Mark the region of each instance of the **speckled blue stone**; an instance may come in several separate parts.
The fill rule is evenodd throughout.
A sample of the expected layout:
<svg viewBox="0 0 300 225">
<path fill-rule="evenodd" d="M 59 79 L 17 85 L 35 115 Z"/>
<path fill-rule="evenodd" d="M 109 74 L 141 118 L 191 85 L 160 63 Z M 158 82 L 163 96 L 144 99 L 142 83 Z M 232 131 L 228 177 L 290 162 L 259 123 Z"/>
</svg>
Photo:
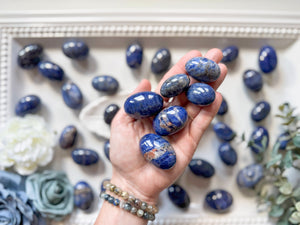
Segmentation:
<svg viewBox="0 0 300 225">
<path fill-rule="evenodd" d="M 93 191 L 91 187 L 88 183 L 84 181 L 81 181 L 77 183 L 76 184 L 74 187 L 74 205 L 79 208 L 83 210 L 86 210 L 90 208 L 93 202 L 94 198 Z"/>
<path fill-rule="evenodd" d="M 223 95 L 222 102 L 219 109 L 217 113 L 219 115 L 223 115 L 227 113 L 228 109 L 228 105 L 226 99 L 224 97 Z"/>
<path fill-rule="evenodd" d="M 40 61 L 41 61 L 43 53 L 43 48 L 41 45 L 37 44 L 30 44 L 25 46 L 19 51 L 17 59 L 17 62 L 20 67 L 24 69 L 31 69 L 37 66 Z"/>
<path fill-rule="evenodd" d="M 109 157 L 110 147 L 110 140 L 107 140 L 104 145 L 104 151 L 105 155 L 110 162 L 110 155 Z"/>
<path fill-rule="evenodd" d="M 185 74 L 177 74 L 167 79 L 162 85 L 160 91 L 161 95 L 168 98 L 174 97 L 184 92 L 189 86 L 190 81 L 189 77 Z"/>
<path fill-rule="evenodd" d="M 238 47 L 233 45 L 227 47 L 222 50 L 223 56 L 222 60 L 221 61 L 221 62 L 226 63 L 232 62 L 233 61 L 238 57 L 239 51 Z"/>
<path fill-rule="evenodd" d="M 39 110 L 41 103 L 41 101 L 39 97 L 35 95 L 29 95 L 22 97 L 18 102 L 15 107 L 15 112 L 17 116 L 25 116 L 25 115 L 30 113 L 31 114 L 35 113 Z"/>
<path fill-rule="evenodd" d="M 251 141 L 253 141 L 255 145 L 260 146 L 258 147 L 263 147 L 262 143 L 263 137 L 266 137 L 266 146 L 265 146 L 267 149 L 269 142 L 269 134 L 266 128 L 260 126 L 256 128 L 251 135 L 250 140 Z M 258 154 L 259 153 L 262 151 L 258 148 L 254 146 L 252 146 L 250 147 L 253 152 Z"/>
<path fill-rule="evenodd" d="M 237 160 L 237 154 L 233 147 L 227 142 L 223 143 L 219 146 L 218 151 L 219 155 L 221 159 L 226 165 L 230 166 L 234 166 L 236 164 Z"/>
<path fill-rule="evenodd" d="M 257 92 L 261 90 L 263 86 L 263 79 L 261 73 L 257 72 L 259 71 L 251 70 L 246 70 L 243 75 L 243 80 L 246 87 L 252 91 Z"/>
<path fill-rule="evenodd" d="M 99 156 L 97 152 L 93 150 L 84 148 L 77 148 L 72 151 L 72 157 L 75 163 L 86 166 L 94 164 L 98 162 L 99 158 Z"/>
<path fill-rule="evenodd" d="M 264 175 L 263 166 L 259 164 L 252 164 L 242 169 L 238 172 L 237 178 L 237 182 L 239 186 L 239 187 L 252 188 L 262 179 Z"/>
<path fill-rule="evenodd" d="M 214 131 L 218 137 L 219 138 L 225 141 L 231 141 L 235 136 L 236 135 L 234 131 L 226 124 L 222 122 L 217 122 L 214 126 L 214 128 L 213 126 Z"/>
<path fill-rule="evenodd" d="M 220 74 L 220 69 L 217 63 L 209 59 L 202 57 L 196 57 L 191 59 L 186 63 L 185 68 L 187 73 L 198 81 L 207 83 L 215 81 L 219 78 Z"/>
<path fill-rule="evenodd" d="M 280 144 L 279 147 L 279 149 L 284 150 L 286 149 L 287 145 L 291 140 L 292 139 L 290 134 L 289 132 L 285 132 L 281 134 L 280 134 L 278 138 L 277 137 L 277 142 L 281 143 Z"/>
<path fill-rule="evenodd" d="M 164 109 L 154 118 L 153 123 L 153 127 L 155 131 L 157 134 L 162 136 L 171 135 L 181 130 L 185 125 L 187 121 L 188 116 L 187 112 L 184 107 L 178 106 L 171 106 L 169 107 Z"/>
<path fill-rule="evenodd" d="M 64 72 L 62 68 L 56 64 L 49 61 L 43 61 L 38 64 L 38 69 L 39 71 L 42 75 L 50 80 L 56 80 L 60 81 L 63 80 L 64 74 Z"/>
<path fill-rule="evenodd" d="M 141 152 L 146 160 L 150 162 L 157 167 L 161 169 L 169 169 L 173 167 L 175 165 L 176 161 L 176 155 L 174 150 L 170 143 L 166 140 L 160 136 L 156 134 L 146 134 L 141 138 L 140 143 L 140 148 Z"/>
<path fill-rule="evenodd" d="M 277 55 L 275 49 L 271 46 L 266 45 L 261 48 L 259 54 L 259 65 L 261 70 L 265 73 L 269 73 L 273 71 L 276 68 L 277 64 Z"/>
<path fill-rule="evenodd" d="M 75 126 L 73 125 L 69 125 L 64 128 L 61 134 L 59 139 L 59 143 L 61 148 L 65 149 L 69 148 L 73 146 L 76 140 L 77 134 L 77 130 Z"/>
<path fill-rule="evenodd" d="M 188 208 L 190 203 L 190 199 L 188 194 L 180 185 L 174 184 L 168 188 L 168 195 L 171 201 L 177 206 L 184 209 Z"/>
<path fill-rule="evenodd" d="M 74 83 L 70 82 L 66 82 L 62 87 L 62 96 L 64 101 L 67 106 L 73 109 L 79 109 L 82 105 L 83 101 L 83 97 L 81 91 L 78 86 Z"/>
<path fill-rule="evenodd" d="M 106 187 L 104 185 L 105 180 L 106 181 L 110 182 L 110 179 L 108 178 L 106 178 L 102 180 L 100 187 L 101 192 L 105 192 L 106 191 Z"/>
<path fill-rule="evenodd" d="M 200 176 L 205 178 L 209 178 L 213 176 L 215 172 L 215 170 L 212 164 L 205 160 L 197 158 L 190 160 L 189 167 L 190 169 L 195 175 Z"/>
<path fill-rule="evenodd" d="M 114 104 L 111 104 L 107 106 L 104 111 L 104 119 L 105 123 L 110 125 L 114 117 L 117 113 L 119 110 L 120 109 L 118 105 Z"/>
<path fill-rule="evenodd" d="M 187 96 L 188 100 L 194 104 L 202 106 L 205 106 L 211 104 L 215 99 L 215 92 L 213 88 L 207 84 L 203 83 L 193 83 L 189 88 L 187 92 Z"/>
<path fill-rule="evenodd" d="M 224 190 L 218 189 L 219 190 L 214 190 L 210 192 L 206 195 L 205 200 L 206 202 L 209 207 L 217 212 L 223 212 L 228 210 L 232 204 L 233 203 L 233 199 L 232 195 L 228 192 Z"/>
<path fill-rule="evenodd" d="M 63 44 L 62 49 L 63 53 L 68 57 L 72 59 L 81 60 L 82 60 L 86 59 L 89 53 L 89 48 L 86 43 L 80 40 L 71 40 L 67 41 Z"/>
<path fill-rule="evenodd" d="M 125 112 L 130 116 L 136 119 L 138 119 L 148 117 L 155 115 L 161 111 L 163 107 L 163 101 L 162 97 L 154 92 L 140 92 L 128 97 L 125 102 L 124 105 Z"/>
<path fill-rule="evenodd" d="M 270 112 L 271 108 L 270 104 L 268 102 L 264 101 L 259 101 L 261 102 L 256 103 L 251 112 L 251 116 L 252 120 L 258 122 L 266 118 Z"/>
<path fill-rule="evenodd" d="M 93 88 L 97 90 L 98 91 L 103 92 L 107 94 L 115 94 L 118 90 L 119 86 L 119 82 L 113 77 L 108 75 L 100 75 L 102 76 L 97 76 L 93 78 L 92 83 Z"/>
<path fill-rule="evenodd" d="M 140 67 L 143 59 L 143 48 L 140 44 L 136 42 L 128 46 L 127 50 L 126 51 L 126 59 L 127 65 L 131 68 L 135 69 Z"/>
<path fill-rule="evenodd" d="M 152 59 L 151 66 L 151 70 L 154 74 L 158 75 L 167 71 L 170 65 L 171 61 L 171 56 L 170 51 L 166 48 L 162 48 L 157 51 Z"/>
</svg>

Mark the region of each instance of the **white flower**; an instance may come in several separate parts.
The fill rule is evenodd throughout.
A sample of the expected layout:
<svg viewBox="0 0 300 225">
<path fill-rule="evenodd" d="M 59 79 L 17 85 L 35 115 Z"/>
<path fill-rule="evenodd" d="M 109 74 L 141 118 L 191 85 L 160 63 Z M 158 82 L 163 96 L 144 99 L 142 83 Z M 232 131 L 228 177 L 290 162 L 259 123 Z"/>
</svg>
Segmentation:
<svg viewBox="0 0 300 225">
<path fill-rule="evenodd" d="M 44 120 L 42 117 L 35 115 L 27 115 L 24 117 L 15 117 L 9 120 L 6 126 L 0 132 L 0 169 L 1 169 L 13 166 L 18 173 L 22 175 L 27 175 L 31 174 L 36 171 L 38 166 L 45 166 L 52 160 L 53 156 L 53 151 L 52 147 L 54 146 L 55 140 L 54 134 L 48 129 Z"/>
</svg>

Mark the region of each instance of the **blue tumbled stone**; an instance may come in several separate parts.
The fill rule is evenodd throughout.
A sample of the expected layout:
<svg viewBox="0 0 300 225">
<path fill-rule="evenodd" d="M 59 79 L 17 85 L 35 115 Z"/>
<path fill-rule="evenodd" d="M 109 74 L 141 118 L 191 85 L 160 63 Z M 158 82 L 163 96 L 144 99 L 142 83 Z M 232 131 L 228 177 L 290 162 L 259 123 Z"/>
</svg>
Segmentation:
<svg viewBox="0 0 300 225">
<path fill-rule="evenodd" d="M 239 51 L 238 47 L 233 45 L 227 47 L 222 50 L 223 56 L 222 60 L 221 61 L 221 62 L 226 63 L 232 62 L 233 61 L 238 57 Z"/>
<path fill-rule="evenodd" d="M 275 49 L 271 46 L 266 45 L 261 48 L 259 54 L 259 65 L 261 70 L 265 73 L 269 73 L 273 71 L 276 68 L 277 64 L 277 55 Z"/>
<path fill-rule="evenodd" d="M 37 66 L 40 61 L 41 61 L 43 53 L 43 48 L 41 45 L 37 44 L 30 44 L 25 46 L 19 51 L 17 61 L 19 66 L 24 69 L 31 69 Z"/>
<path fill-rule="evenodd" d="M 140 148 L 141 152 L 146 160 L 150 162 L 157 167 L 161 169 L 169 169 L 173 167 L 175 165 L 176 161 L 176 155 L 174 150 L 170 143 L 166 140 L 160 136 L 156 134 L 146 134 L 141 138 L 140 143 Z"/>
<path fill-rule="evenodd" d="M 169 107 L 164 109 L 154 118 L 153 123 L 153 127 L 155 131 L 157 134 L 162 136 L 171 135 L 181 130 L 185 125 L 187 121 L 188 117 L 187 111 L 183 107 L 179 106 L 171 106 Z"/>
<path fill-rule="evenodd" d="M 218 212 L 222 212 L 227 211 L 232 204 L 233 203 L 233 199 L 232 195 L 228 192 L 224 190 L 219 189 L 210 192 L 206 195 L 205 200 L 208 206 L 212 209 L 217 211 Z"/>
<path fill-rule="evenodd" d="M 167 79 L 162 85 L 160 91 L 161 95 L 168 98 L 174 97 L 182 93 L 188 88 L 190 81 L 189 77 L 185 74 L 177 74 Z"/>
<path fill-rule="evenodd" d="M 189 166 L 190 169 L 195 175 L 200 176 L 205 178 L 209 178 L 213 176 L 215 172 L 215 170 L 211 163 L 208 162 L 208 161 L 201 159 L 195 158 L 190 161 Z"/>
<path fill-rule="evenodd" d="M 238 172 L 237 178 L 237 182 L 240 187 L 250 188 L 254 188 L 255 185 L 263 178 L 264 174 L 263 166 L 259 164 L 252 164 L 242 169 Z"/>
<path fill-rule="evenodd" d="M 159 95 L 154 92 L 139 92 L 127 98 L 124 104 L 124 109 L 127 114 L 132 117 L 136 119 L 138 119 L 148 117 L 155 115 L 161 111 L 163 107 L 163 98 Z"/>
<path fill-rule="evenodd" d="M 254 107 L 251 112 L 251 116 L 252 120 L 258 122 L 266 118 L 268 115 L 270 111 L 271 107 L 269 103 L 265 101 L 261 101 L 257 103 L 256 103 Z"/>
<path fill-rule="evenodd" d="M 228 105 L 226 100 L 223 95 L 222 100 L 222 102 L 219 109 L 217 113 L 219 115 L 223 115 L 227 113 L 228 109 Z"/>
<path fill-rule="evenodd" d="M 168 195 L 172 202 L 177 206 L 184 209 L 188 208 L 190 203 L 190 199 L 188 193 L 180 186 L 176 184 L 172 184 L 168 189 Z"/>
<path fill-rule="evenodd" d="M 110 125 L 114 117 L 117 113 L 119 110 L 120 109 L 118 105 L 114 104 L 111 104 L 105 108 L 104 113 L 104 119 L 105 123 Z"/>
<path fill-rule="evenodd" d="M 64 101 L 67 106 L 73 109 L 77 109 L 81 107 L 82 106 L 83 98 L 82 94 L 78 86 L 75 84 L 71 82 L 66 82 L 62 87 L 62 96 Z"/>
<path fill-rule="evenodd" d="M 219 155 L 221 159 L 226 165 L 231 166 L 235 165 L 237 161 L 237 154 L 236 152 L 228 142 L 224 142 L 226 143 L 223 143 L 219 146 L 218 151 Z"/>
<path fill-rule="evenodd" d="M 39 71 L 42 75 L 50 80 L 56 80 L 60 81 L 63 80 L 64 74 L 64 72 L 62 68 L 56 64 L 49 61 L 41 61 L 38 65 L 38 69 Z"/>
<path fill-rule="evenodd" d="M 62 49 L 63 53 L 68 57 L 72 59 L 83 60 L 87 58 L 89 52 L 89 48 L 86 43 L 80 40 L 70 40 L 68 41 L 67 41 L 63 44 Z"/>
<path fill-rule="evenodd" d="M 129 67 L 134 69 L 139 68 L 142 62 L 143 58 L 143 50 L 142 46 L 138 43 L 134 43 L 130 45 L 129 45 L 126 51 L 126 60 L 127 64 Z"/>
<path fill-rule="evenodd" d="M 261 90 L 263 86 L 263 79 L 261 73 L 258 72 L 254 70 L 246 70 L 243 75 L 243 80 L 246 87 L 251 90 L 255 92 L 257 92 Z"/>
<path fill-rule="evenodd" d="M 21 98 L 16 105 L 15 110 L 16 115 L 21 116 L 26 116 L 24 115 L 31 113 L 29 114 L 35 113 L 39 110 L 41 103 L 41 101 L 39 97 L 35 95 L 28 95 Z"/>
<path fill-rule="evenodd" d="M 101 193 L 106 191 L 106 188 L 104 184 L 106 183 L 104 182 L 110 182 L 110 179 L 106 178 L 102 180 L 100 187 Z"/>
<path fill-rule="evenodd" d="M 115 94 L 117 91 L 119 87 L 119 83 L 114 77 L 107 75 L 100 75 L 102 76 L 97 76 L 93 78 L 92 83 L 93 88 L 97 90 L 98 91 L 103 92 L 107 94 Z"/>
<path fill-rule="evenodd" d="M 79 208 L 83 210 L 86 210 L 90 208 L 93 202 L 94 198 L 93 191 L 91 187 L 88 183 L 84 181 L 79 181 L 74 187 L 74 205 Z"/>
<path fill-rule="evenodd" d="M 205 106 L 211 104 L 215 99 L 215 92 L 213 88 L 207 84 L 203 83 L 193 83 L 189 88 L 187 92 L 187 99 L 194 104 L 202 106 Z"/>
<path fill-rule="evenodd" d="M 234 131 L 226 124 L 222 122 L 217 122 L 214 126 L 214 128 L 213 126 L 214 131 L 218 137 L 219 138 L 225 141 L 231 141 L 235 136 L 236 135 Z"/>
<path fill-rule="evenodd" d="M 268 146 L 269 142 L 269 135 L 267 129 L 261 126 L 259 126 L 253 131 L 251 135 L 250 140 L 254 145 L 250 145 L 251 150 L 255 153 L 257 154 L 265 151 Z"/>
<path fill-rule="evenodd" d="M 76 140 L 77 134 L 77 130 L 75 126 L 73 125 L 69 125 L 64 128 L 61 134 L 59 139 L 59 143 L 61 148 L 65 149 L 69 148 L 73 146 Z"/>
<path fill-rule="evenodd" d="M 170 65 L 171 61 L 171 56 L 170 51 L 166 48 L 162 48 L 157 51 L 152 59 L 151 66 L 151 70 L 154 74 L 158 75 L 162 73 L 167 71 Z"/>
<path fill-rule="evenodd" d="M 90 165 L 97 163 L 99 159 L 99 156 L 97 152 L 93 150 L 84 148 L 77 148 L 72 151 L 72 157 L 75 163 L 76 162 L 78 164 L 87 166 Z"/>
<path fill-rule="evenodd" d="M 110 154 L 109 156 L 110 148 L 110 140 L 107 140 L 104 145 L 104 150 L 105 156 L 106 156 L 109 161 L 110 159 Z"/>
<path fill-rule="evenodd" d="M 278 138 L 277 137 L 277 142 L 279 142 L 280 146 L 279 144 L 279 149 L 284 150 L 286 149 L 288 143 L 292 140 L 291 135 L 289 132 L 285 132 L 281 134 L 280 134 Z"/>
</svg>

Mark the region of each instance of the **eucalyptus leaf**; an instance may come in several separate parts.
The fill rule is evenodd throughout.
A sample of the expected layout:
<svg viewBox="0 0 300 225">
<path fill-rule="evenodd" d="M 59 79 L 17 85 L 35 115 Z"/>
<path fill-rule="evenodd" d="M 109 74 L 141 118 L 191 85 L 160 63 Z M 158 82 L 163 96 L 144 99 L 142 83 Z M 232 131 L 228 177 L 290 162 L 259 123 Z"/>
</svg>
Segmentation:
<svg viewBox="0 0 300 225">
<path fill-rule="evenodd" d="M 289 225 L 289 222 L 285 219 L 283 220 L 281 220 L 276 223 L 276 225 Z"/>
<path fill-rule="evenodd" d="M 281 154 L 277 154 L 277 155 L 271 158 L 271 159 L 267 164 L 267 168 L 269 168 L 274 165 L 281 160 L 282 156 Z"/>
<path fill-rule="evenodd" d="M 283 164 L 285 168 L 291 168 L 293 164 L 293 160 L 292 151 L 287 151 L 287 152 L 283 160 Z"/>
<path fill-rule="evenodd" d="M 268 143 L 267 145 L 268 141 L 268 140 L 267 136 L 264 135 L 261 141 L 261 144 L 264 152 L 267 148 Z"/>
<path fill-rule="evenodd" d="M 291 196 L 296 197 L 300 197 L 300 187 L 296 188 L 293 192 L 293 195 Z"/>
<path fill-rule="evenodd" d="M 297 212 L 293 212 L 291 216 L 289 218 L 289 222 L 293 224 L 299 224 L 300 222 L 300 212 L 296 211 Z"/>
<path fill-rule="evenodd" d="M 287 182 L 283 184 L 279 189 L 280 193 L 282 193 L 284 195 L 289 195 L 291 194 L 293 189 L 291 184 Z"/>
<path fill-rule="evenodd" d="M 298 201 L 295 205 L 297 211 L 300 212 L 300 201 Z"/>
<path fill-rule="evenodd" d="M 289 198 L 291 197 L 287 195 L 279 195 L 276 199 L 276 203 L 277 205 L 281 205 L 283 203 Z"/>
<path fill-rule="evenodd" d="M 279 146 L 280 148 L 280 143 L 278 140 L 278 143 L 277 141 L 273 147 L 272 152 L 272 157 L 276 156 L 278 154 Z"/>
<path fill-rule="evenodd" d="M 278 217 L 282 216 L 284 212 L 284 208 L 281 207 L 277 205 L 273 205 L 271 208 L 271 212 L 270 210 L 269 215 L 271 217 L 279 218 Z"/>
</svg>

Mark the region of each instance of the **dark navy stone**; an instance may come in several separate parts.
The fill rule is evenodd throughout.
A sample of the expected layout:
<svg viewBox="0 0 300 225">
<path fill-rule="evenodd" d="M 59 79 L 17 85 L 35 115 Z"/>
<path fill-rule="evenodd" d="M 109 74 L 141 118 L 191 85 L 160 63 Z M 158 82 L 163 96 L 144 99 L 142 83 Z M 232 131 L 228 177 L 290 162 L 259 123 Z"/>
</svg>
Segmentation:
<svg viewBox="0 0 300 225">
<path fill-rule="evenodd" d="M 38 66 L 39 71 L 42 75 L 50 80 L 56 80 L 60 81 L 63 80 L 64 74 L 64 72 L 62 68 L 56 64 L 49 61 L 43 61 L 39 63 Z"/>
<path fill-rule="evenodd" d="M 99 156 L 97 152 L 93 150 L 84 148 L 78 148 L 72 151 L 72 157 L 75 163 L 76 162 L 78 164 L 87 166 L 90 165 L 97 163 L 99 159 Z"/>
<path fill-rule="evenodd" d="M 168 98 L 174 97 L 182 93 L 188 88 L 190 81 L 189 77 L 185 74 L 177 74 L 167 79 L 162 85 L 160 91 L 161 95 Z"/>
<path fill-rule="evenodd" d="M 233 45 L 227 47 L 222 50 L 223 56 L 222 60 L 221 61 L 221 62 L 226 63 L 232 62 L 233 61 L 238 57 L 239 51 L 238 47 Z"/>
<path fill-rule="evenodd" d="M 106 156 L 109 161 L 110 159 L 109 153 L 110 151 L 110 142 L 111 141 L 107 140 L 104 145 L 104 150 L 105 156 Z"/>
<path fill-rule="evenodd" d="M 285 132 L 281 134 L 280 134 L 277 140 L 277 142 L 281 143 L 280 144 L 279 149 L 284 150 L 286 149 L 287 145 L 291 140 L 292 139 L 290 134 L 289 132 Z"/>
<path fill-rule="evenodd" d="M 219 138 L 225 141 L 231 141 L 235 136 L 236 135 L 234 131 L 226 124 L 222 122 L 217 122 L 214 126 L 214 128 L 213 126 L 214 131 L 218 137 Z"/>
<path fill-rule="evenodd" d="M 222 100 L 222 102 L 219 109 L 217 113 L 219 115 L 223 115 L 227 113 L 228 109 L 228 105 L 226 100 L 223 95 Z"/>
<path fill-rule="evenodd" d="M 106 178 L 102 180 L 100 188 L 101 190 L 101 192 L 105 192 L 106 190 L 106 186 L 105 188 L 104 183 L 107 182 L 105 181 L 110 182 L 110 179 Z"/>
<path fill-rule="evenodd" d="M 191 59 L 185 64 L 185 68 L 187 73 L 198 81 L 207 83 L 215 81 L 219 78 L 220 74 L 220 68 L 217 63 L 209 59 L 202 57 L 196 57 Z"/>
<path fill-rule="evenodd" d="M 251 91 L 257 92 L 261 90 L 263 86 L 263 79 L 261 73 L 258 72 L 254 70 L 246 70 L 243 75 L 243 79 L 244 83 L 248 89 L 253 90 Z"/>
<path fill-rule="evenodd" d="M 203 83 L 193 83 L 189 88 L 187 92 L 187 96 L 188 100 L 194 104 L 202 106 L 205 106 L 211 104 L 215 99 L 215 92 L 213 88 L 207 84 Z"/>
<path fill-rule="evenodd" d="M 266 45 L 261 48 L 259 54 L 259 65 L 261 70 L 265 73 L 269 73 L 273 71 L 276 68 L 277 64 L 277 55 L 275 49 L 271 46 Z"/>
<path fill-rule="evenodd" d="M 74 205 L 79 208 L 83 210 L 86 210 L 90 208 L 93 202 L 94 198 L 93 191 L 91 187 L 88 183 L 84 181 L 79 181 L 74 187 Z"/>
<path fill-rule="evenodd" d="M 73 109 L 78 109 L 82 106 L 83 98 L 82 94 L 78 86 L 75 84 L 71 82 L 66 82 L 62 87 L 62 96 L 64 101 L 67 106 Z"/>
<path fill-rule="evenodd" d="M 224 190 L 219 189 L 210 192 L 207 194 L 205 200 L 208 206 L 212 209 L 217 211 L 218 212 L 223 212 L 228 210 L 232 204 L 233 203 L 233 199 L 232 195 L 228 192 Z"/>
<path fill-rule="evenodd" d="M 104 119 L 105 123 L 110 125 L 114 117 L 117 113 L 119 110 L 120 109 L 118 105 L 114 104 L 111 104 L 105 108 L 104 115 Z"/>
<path fill-rule="evenodd" d="M 251 117 L 254 121 L 258 122 L 266 118 L 268 115 L 270 111 L 271 107 L 269 103 L 265 101 L 261 101 L 257 103 L 256 103 L 254 107 L 251 112 Z"/>
<path fill-rule="evenodd" d="M 75 126 L 73 125 L 69 125 L 64 128 L 61 134 L 59 139 L 59 143 L 61 148 L 65 149 L 69 148 L 73 146 L 76 140 L 77 134 L 77 130 Z"/>
<path fill-rule="evenodd" d="M 87 58 L 89 52 L 89 48 L 86 43 L 80 40 L 69 40 L 63 44 L 62 49 L 63 53 L 68 57 L 72 59 L 83 60 Z"/>
<path fill-rule="evenodd" d="M 239 186 L 239 187 L 252 188 L 262 179 L 264 175 L 263 166 L 259 164 L 252 164 L 240 170 L 237 176 L 237 182 Z"/>
<path fill-rule="evenodd" d="M 24 69 L 31 69 L 37 66 L 40 61 L 41 61 L 43 53 L 43 48 L 41 45 L 37 44 L 30 44 L 25 46 L 19 51 L 17 61 L 19 66 Z"/>
<path fill-rule="evenodd" d="M 140 148 L 141 152 L 146 160 L 150 162 L 157 167 L 161 169 L 169 169 L 173 167 L 175 165 L 176 161 L 176 155 L 174 150 L 170 143 L 166 140 L 160 136 L 156 134 L 146 134 L 141 138 L 140 143 Z"/>
<path fill-rule="evenodd" d="M 190 199 L 188 193 L 180 186 L 176 184 L 172 184 L 168 189 L 168 195 L 172 202 L 177 206 L 184 209 L 188 208 L 190 203 Z"/>
<path fill-rule="evenodd" d="M 226 143 L 223 143 L 219 146 L 218 151 L 219 155 L 221 159 L 226 165 L 231 166 L 235 165 L 237 161 L 237 154 L 236 152 L 228 142 L 224 142 Z"/>
<path fill-rule="evenodd" d="M 155 131 L 157 134 L 162 136 L 171 135 L 181 130 L 185 125 L 187 121 L 188 117 L 187 111 L 183 107 L 179 106 L 171 106 L 169 107 L 164 109 L 154 118 L 153 123 L 153 127 Z"/>
<path fill-rule="evenodd" d="M 155 115 L 162 110 L 163 106 L 163 101 L 162 97 L 154 92 L 139 92 L 127 98 L 127 99 L 124 104 L 124 108 L 126 113 L 130 116 L 136 119 L 138 119 L 148 117 Z"/>
<path fill-rule="evenodd" d="M 119 87 L 119 83 L 114 77 L 107 75 L 100 75 L 102 76 L 97 76 L 93 78 L 92 82 L 92 86 L 98 91 L 103 92 L 107 94 L 115 94 L 117 91 Z"/>
<path fill-rule="evenodd" d="M 151 66 L 151 70 L 154 74 L 158 75 L 167 71 L 170 65 L 171 61 L 171 56 L 170 51 L 166 48 L 162 48 L 157 51 L 152 59 Z"/>
<path fill-rule="evenodd" d="M 126 60 L 127 64 L 129 67 L 134 69 L 139 68 L 142 62 L 143 58 L 143 50 L 142 46 L 138 43 L 134 43 L 130 45 L 129 45 L 126 51 Z"/>
<path fill-rule="evenodd" d="M 35 95 L 28 95 L 21 98 L 16 105 L 15 110 L 16 115 L 19 116 L 26 116 L 24 115 L 31 113 L 29 114 L 35 113 L 39 110 L 41 103 L 41 101 L 39 97 Z"/>
<path fill-rule="evenodd" d="M 256 128 L 251 135 L 250 140 L 255 145 L 251 145 L 250 147 L 253 152 L 257 154 L 262 152 L 265 151 L 268 146 L 269 142 L 269 135 L 267 129 L 261 126 L 260 126 Z M 264 140 L 266 141 L 263 141 Z"/>
<path fill-rule="evenodd" d="M 205 160 L 197 158 L 190 160 L 189 167 L 190 169 L 195 175 L 200 176 L 205 178 L 209 178 L 213 176 L 215 172 L 215 170 L 212 164 Z"/>
</svg>

